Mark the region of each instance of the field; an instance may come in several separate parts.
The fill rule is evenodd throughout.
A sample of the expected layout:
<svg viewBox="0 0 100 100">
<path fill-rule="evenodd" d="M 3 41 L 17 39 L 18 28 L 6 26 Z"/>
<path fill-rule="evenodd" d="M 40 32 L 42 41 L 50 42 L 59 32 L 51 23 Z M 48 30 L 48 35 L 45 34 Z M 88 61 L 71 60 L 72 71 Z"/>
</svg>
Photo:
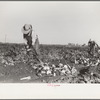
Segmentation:
<svg viewBox="0 0 100 100">
<path fill-rule="evenodd" d="M 28 54 L 26 52 L 25 48 L 23 44 L 13 44 L 5 43 L 7 44 L 0 43 L 0 83 L 100 83 L 100 69 L 99 64 L 100 66 L 100 60 L 99 53 L 95 53 L 95 56 L 90 56 L 88 53 L 88 48 L 86 45 L 82 46 L 76 45 L 75 46 L 71 45 L 72 46 L 66 45 L 40 45 L 40 55 L 38 56 L 42 62 L 41 64 L 38 60 L 37 58 L 36 60 L 37 55 L 34 52 L 34 50 Z"/>
</svg>

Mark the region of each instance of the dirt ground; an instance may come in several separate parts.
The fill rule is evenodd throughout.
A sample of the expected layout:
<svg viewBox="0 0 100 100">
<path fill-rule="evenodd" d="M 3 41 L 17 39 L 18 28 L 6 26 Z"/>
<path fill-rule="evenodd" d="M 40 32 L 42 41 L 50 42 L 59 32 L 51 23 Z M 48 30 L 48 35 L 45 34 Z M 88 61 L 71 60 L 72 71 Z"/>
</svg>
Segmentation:
<svg viewBox="0 0 100 100">
<path fill-rule="evenodd" d="M 53 65 L 55 65 L 57 68 L 59 64 L 63 64 L 63 65 L 67 64 L 72 67 L 74 66 L 76 70 L 76 73 L 74 74 L 56 74 L 55 77 L 52 73 L 52 75 L 43 75 L 39 76 L 34 68 L 33 68 L 36 63 L 38 64 L 35 58 L 35 54 L 31 57 L 32 54 L 29 56 L 28 57 L 25 51 L 24 45 L 20 44 L 0 44 L 0 83 L 100 83 L 100 67 L 96 66 L 96 63 L 95 64 L 93 63 L 98 61 L 100 59 L 98 54 L 97 57 L 89 57 L 86 47 L 72 47 L 68 48 L 67 46 L 55 45 L 41 45 L 40 48 L 40 58 L 43 63 L 49 63 L 51 67 Z M 88 62 L 84 63 L 86 57 L 87 62 L 89 58 L 89 66 L 91 66 L 94 64 L 95 65 L 92 67 L 86 67 L 88 66 Z M 84 70 L 86 70 L 87 73 L 83 74 Z M 89 74 L 93 73 L 92 77 L 90 80 L 91 75 Z M 90 72 L 87 72 L 87 68 L 89 68 L 89 71 Z M 76 59 L 78 63 L 75 62 L 75 58 Z M 81 58 L 83 59 L 78 59 Z M 83 71 L 80 71 L 81 70 Z"/>
</svg>

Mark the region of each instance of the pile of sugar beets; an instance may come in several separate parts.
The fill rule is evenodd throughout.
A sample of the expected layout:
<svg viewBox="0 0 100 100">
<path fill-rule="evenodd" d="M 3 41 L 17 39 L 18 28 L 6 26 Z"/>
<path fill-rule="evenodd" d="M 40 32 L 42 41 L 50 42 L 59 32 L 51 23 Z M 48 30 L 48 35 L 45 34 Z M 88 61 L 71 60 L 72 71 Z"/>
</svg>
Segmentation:
<svg viewBox="0 0 100 100">
<path fill-rule="evenodd" d="M 83 56 L 82 55 L 79 59 L 75 58 L 77 59 L 74 59 L 74 63 L 73 65 L 67 64 L 69 63 L 64 64 L 60 62 L 58 64 L 54 64 L 50 62 L 46 63 L 43 63 L 39 57 L 40 56 L 34 55 L 33 56 L 33 58 L 31 58 L 29 59 L 34 59 L 35 56 L 35 59 L 37 59 L 38 63 L 34 62 L 36 63 L 30 62 L 31 67 L 35 70 L 37 76 L 40 77 L 46 77 L 44 76 L 52 77 L 63 76 L 54 80 L 52 80 L 52 79 L 47 82 L 59 82 L 63 83 L 61 82 L 70 83 L 100 83 L 100 58 L 97 56 L 90 56 L 87 58 L 86 58 Z M 30 52 L 29 55 L 29 57 L 32 56 L 32 54 L 36 53 L 34 52 Z"/>
</svg>

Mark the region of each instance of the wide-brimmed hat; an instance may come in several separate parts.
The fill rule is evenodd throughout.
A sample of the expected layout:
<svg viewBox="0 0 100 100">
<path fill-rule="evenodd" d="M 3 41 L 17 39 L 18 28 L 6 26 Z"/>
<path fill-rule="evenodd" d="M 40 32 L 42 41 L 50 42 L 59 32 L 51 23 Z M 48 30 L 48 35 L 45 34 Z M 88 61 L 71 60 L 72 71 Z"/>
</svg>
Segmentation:
<svg viewBox="0 0 100 100">
<path fill-rule="evenodd" d="M 28 30 L 32 28 L 32 25 L 28 24 L 25 24 L 24 26 L 25 30 Z"/>
<path fill-rule="evenodd" d="M 22 33 L 26 34 L 30 32 L 28 31 L 33 31 L 32 26 L 31 24 L 26 24 L 22 27 L 22 31 L 21 29 Z"/>
</svg>

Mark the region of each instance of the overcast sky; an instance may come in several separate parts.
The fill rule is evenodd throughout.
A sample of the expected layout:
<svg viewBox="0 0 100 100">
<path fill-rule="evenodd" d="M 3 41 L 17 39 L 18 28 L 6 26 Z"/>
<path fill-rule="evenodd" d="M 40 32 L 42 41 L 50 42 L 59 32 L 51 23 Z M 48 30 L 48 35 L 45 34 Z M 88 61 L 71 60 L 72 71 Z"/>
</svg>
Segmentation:
<svg viewBox="0 0 100 100">
<path fill-rule="evenodd" d="M 31 24 L 33 27 L 34 32 L 33 33 L 33 39 L 34 39 L 36 34 L 38 35 L 40 43 L 45 44 L 62 44 L 75 43 L 82 44 L 87 43 L 90 38 L 93 40 L 95 40 L 100 46 L 100 2 L 98 1 L 95 2 L 91 1 L 86 2 L 86 1 L 62 1 L 4 1 L 0 1 L 0 42 L 5 42 L 5 35 L 6 37 L 6 41 L 8 42 L 19 43 L 23 43 L 23 39 L 21 29 L 24 24 Z"/>
</svg>

